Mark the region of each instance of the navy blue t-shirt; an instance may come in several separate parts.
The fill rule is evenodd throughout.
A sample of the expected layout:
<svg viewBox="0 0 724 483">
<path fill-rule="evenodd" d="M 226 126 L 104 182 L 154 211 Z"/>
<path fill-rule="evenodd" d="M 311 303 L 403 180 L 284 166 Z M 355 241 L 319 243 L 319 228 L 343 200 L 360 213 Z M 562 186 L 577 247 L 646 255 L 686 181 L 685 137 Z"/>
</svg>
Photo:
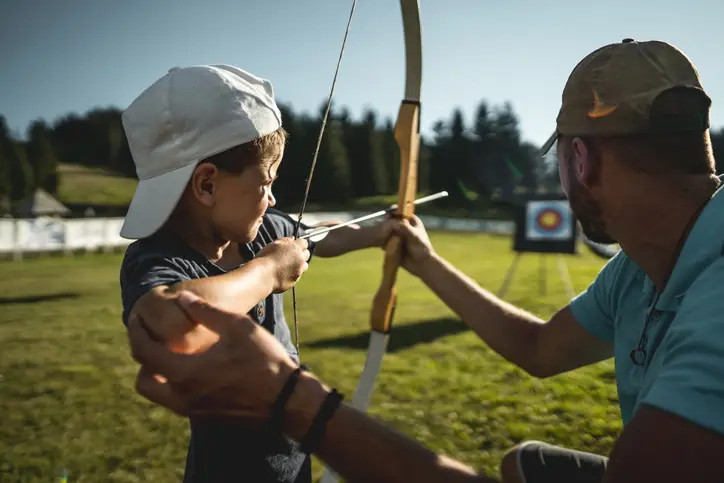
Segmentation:
<svg viewBox="0 0 724 483">
<path fill-rule="evenodd" d="M 187 456 L 184 483 L 218 482 L 295 483 L 311 482 L 311 459 L 301 452 L 297 443 L 283 436 L 271 438 L 241 424 L 226 422 L 197 421 L 191 418 L 191 438 Z M 120 279 L 123 309 L 123 323 L 127 324 L 129 314 L 136 301 L 145 293 L 157 286 L 175 284 L 182 281 L 219 275 L 228 273 L 173 235 L 161 230 L 150 237 L 136 241 L 128 246 L 121 266 Z M 271 294 L 248 314 L 271 333 L 287 350 L 294 360 L 299 361 L 283 311 L 283 294 Z M 293 236 L 295 223 L 289 216 L 277 210 L 269 209 L 263 217 L 263 222 L 254 241 L 240 247 L 244 260 L 251 260 L 263 247 L 279 238 Z M 309 246 L 313 252 L 313 242 Z"/>
</svg>

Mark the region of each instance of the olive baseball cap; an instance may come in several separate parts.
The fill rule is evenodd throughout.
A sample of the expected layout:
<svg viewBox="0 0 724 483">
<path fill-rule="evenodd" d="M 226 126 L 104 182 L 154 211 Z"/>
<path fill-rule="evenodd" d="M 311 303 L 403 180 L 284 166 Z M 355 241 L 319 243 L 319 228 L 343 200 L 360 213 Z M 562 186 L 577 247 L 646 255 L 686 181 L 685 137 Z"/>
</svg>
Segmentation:
<svg viewBox="0 0 724 483">
<path fill-rule="evenodd" d="M 556 130 L 541 148 L 540 154 L 545 156 L 561 134 L 575 136 L 614 136 L 636 134 L 696 131 L 705 131 L 709 126 L 709 113 L 711 100 L 703 89 L 695 66 L 684 53 L 672 45 L 662 41 L 636 41 L 628 38 L 620 42 L 599 48 L 580 61 L 569 77 L 562 94 L 562 103 L 557 119 Z M 692 89 L 700 93 L 700 108 L 684 109 L 675 114 L 657 115 L 655 105 L 660 95 L 673 89 Z"/>
</svg>

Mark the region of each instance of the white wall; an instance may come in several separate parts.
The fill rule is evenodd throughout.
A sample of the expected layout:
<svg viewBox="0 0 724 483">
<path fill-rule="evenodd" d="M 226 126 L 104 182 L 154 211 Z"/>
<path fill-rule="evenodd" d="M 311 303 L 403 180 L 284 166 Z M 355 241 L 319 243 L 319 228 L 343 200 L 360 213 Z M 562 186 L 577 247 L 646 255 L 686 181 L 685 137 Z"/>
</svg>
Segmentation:
<svg viewBox="0 0 724 483">
<path fill-rule="evenodd" d="M 38 218 L 36 219 L 0 219 L 0 254 L 20 259 L 24 254 L 37 253 L 60 252 L 70 253 L 81 250 L 93 251 L 101 249 L 109 250 L 123 248 L 131 242 L 120 237 L 119 233 L 124 218 L 98 218 L 66 219 Z M 484 232 L 505 235 L 513 234 L 514 222 L 447 218 L 427 216 L 420 216 L 427 229 L 440 231 Z M 305 214 L 303 218 L 304 223 L 310 225 L 325 221 L 347 221 L 366 214 L 354 212 L 319 212 Z M 374 223 L 380 220 L 372 220 L 367 223 Z"/>
</svg>

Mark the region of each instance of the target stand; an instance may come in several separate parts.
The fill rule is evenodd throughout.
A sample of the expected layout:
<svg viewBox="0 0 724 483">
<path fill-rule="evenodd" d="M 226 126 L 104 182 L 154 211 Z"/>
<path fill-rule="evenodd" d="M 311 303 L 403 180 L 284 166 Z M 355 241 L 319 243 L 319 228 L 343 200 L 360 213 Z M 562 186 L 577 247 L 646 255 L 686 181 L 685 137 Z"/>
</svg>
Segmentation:
<svg viewBox="0 0 724 483">
<path fill-rule="evenodd" d="M 576 220 L 566 199 L 559 196 L 539 196 L 528 200 L 525 204 L 516 209 L 514 242 L 513 249 L 516 254 L 501 286 L 497 293 L 498 297 L 503 298 L 508 290 L 519 262 L 524 253 L 540 253 L 540 293 L 545 295 L 547 274 L 546 259 L 547 255 L 558 254 L 558 265 L 560 277 L 570 298 L 575 295 L 563 254 L 576 254 L 577 240 L 578 236 Z"/>
</svg>

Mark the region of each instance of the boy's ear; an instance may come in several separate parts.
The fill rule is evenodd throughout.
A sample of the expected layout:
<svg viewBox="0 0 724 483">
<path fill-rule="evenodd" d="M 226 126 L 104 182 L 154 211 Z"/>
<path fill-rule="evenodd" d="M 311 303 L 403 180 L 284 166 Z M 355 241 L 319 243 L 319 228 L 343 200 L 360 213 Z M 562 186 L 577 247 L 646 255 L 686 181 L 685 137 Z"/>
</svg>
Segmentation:
<svg viewBox="0 0 724 483">
<path fill-rule="evenodd" d="M 215 199 L 216 183 L 218 176 L 218 168 L 214 165 L 210 163 L 200 163 L 193 172 L 189 185 L 192 193 L 195 199 L 205 206 L 213 206 Z"/>
</svg>

